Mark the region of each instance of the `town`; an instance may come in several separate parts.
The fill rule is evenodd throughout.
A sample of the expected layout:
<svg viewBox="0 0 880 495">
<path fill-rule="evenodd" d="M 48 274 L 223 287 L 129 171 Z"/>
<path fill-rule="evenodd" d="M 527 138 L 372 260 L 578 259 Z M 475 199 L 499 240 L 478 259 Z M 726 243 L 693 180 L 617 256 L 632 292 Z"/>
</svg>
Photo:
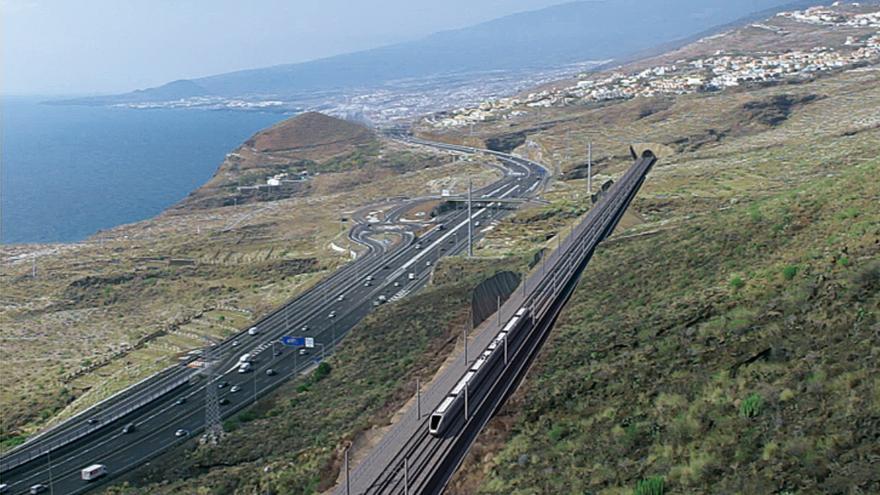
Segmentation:
<svg viewBox="0 0 880 495">
<path fill-rule="evenodd" d="M 716 91 L 747 84 L 770 83 L 787 79 L 809 78 L 818 73 L 850 67 L 880 58 L 880 31 L 859 37 L 848 36 L 842 50 L 818 45 L 812 49 L 774 52 L 767 51 L 751 54 L 736 54 L 718 50 L 712 56 L 679 60 L 672 64 L 652 67 L 631 73 L 614 70 L 600 78 L 590 73 L 581 74 L 574 85 L 547 89 L 526 95 L 486 100 L 477 105 L 427 117 L 426 122 L 437 128 L 466 126 L 485 121 L 511 119 L 528 113 L 528 108 L 555 107 L 601 101 Z M 801 11 L 780 12 L 778 18 L 815 25 L 869 29 L 880 29 L 880 11 L 856 13 L 820 7 L 814 7 Z M 749 27 L 785 33 L 781 27 L 764 24 L 753 24 Z M 723 37 L 728 33 L 722 33 L 709 38 Z"/>
</svg>

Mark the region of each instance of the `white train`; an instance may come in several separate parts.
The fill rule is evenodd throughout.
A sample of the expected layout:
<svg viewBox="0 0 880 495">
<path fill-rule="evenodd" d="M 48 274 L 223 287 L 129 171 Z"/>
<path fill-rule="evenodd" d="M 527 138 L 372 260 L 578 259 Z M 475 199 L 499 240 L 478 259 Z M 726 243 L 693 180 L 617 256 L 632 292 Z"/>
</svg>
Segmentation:
<svg viewBox="0 0 880 495">
<path fill-rule="evenodd" d="M 519 330 L 526 319 L 527 310 L 521 307 L 489 344 L 431 415 L 429 421 L 429 433 L 435 436 L 440 436 L 463 410 L 465 403 L 473 398 L 480 385 L 494 365 L 499 360 L 503 361 L 505 352 L 512 352 L 512 346 L 518 342 Z M 508 347 L 505 351 L 505 339 Z"/>
</svg>

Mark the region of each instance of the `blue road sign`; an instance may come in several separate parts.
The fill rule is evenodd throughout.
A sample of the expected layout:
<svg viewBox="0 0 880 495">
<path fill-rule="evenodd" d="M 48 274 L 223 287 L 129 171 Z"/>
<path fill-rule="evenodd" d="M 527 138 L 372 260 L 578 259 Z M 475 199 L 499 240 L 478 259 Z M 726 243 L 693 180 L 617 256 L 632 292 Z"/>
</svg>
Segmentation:
<svg viewBox="0 0 880 495">
<path fill-rule="evenodd" d="M 280 340 L 281 344 L 286 346 L 297 347 L 304 347 L 306 344 L 306 339 L 303 337 L 283 336 Z"/>
</svg>

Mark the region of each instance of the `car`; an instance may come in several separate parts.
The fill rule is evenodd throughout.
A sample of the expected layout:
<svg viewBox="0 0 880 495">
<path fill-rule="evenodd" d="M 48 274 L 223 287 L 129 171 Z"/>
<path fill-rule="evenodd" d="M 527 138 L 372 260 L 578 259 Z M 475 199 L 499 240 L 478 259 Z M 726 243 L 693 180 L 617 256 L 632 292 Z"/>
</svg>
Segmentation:
<svg viewBox="0 0 880 495">
<path fill-rule="evenodd" d="M 383 268 L 383 270 L 389 270 L 390 268 L 390 266 L 388 265 L 384 265 Z"/>
<path fill-rule="evenodd" d="M 422 247 L 420 243 L 418 243 L 414 246 L 416 250 L 420 250 Z"/>
<path fill-rule="evenodd" d="M 228 398 L 224 397 L 219 400 L 219 404 L 222 405 L 228 405 L 230 402 Z"/>
<path fill-rule="evenodd" d="M 366 277 L 366 281 L 371 281 L 375 278 L 371 275 L 369 275 Z"/>
<path fill-rule="evenodd" d="M 246 373 L 250 372 L 253 368 L 252 364 L 249 362 L 245 362 L 247 363 L 243 363 L 238 366 L 238 373 Z"/>
<path fill-rule="evenodd" d="M 446 249 L 444 247 L 440 247 L 439 249 L 441 252 L 445 252 Z"/>
<path fill-rule="evenodd" d="M 241 386 L 237 385 L 231 386 L 230 393 L 235 393 L 241 390 Z"/>
<path fill-rule="evenodd" d="M 400 282 L 399 281 L 395 281 L 393 284 L 394 287 L 398 287 L 400 286 Z"/>
<path fill-rule="evenodd" d="M 309 329 L 308 325 L 304 325 L 301 329 L 302 332 L 307 332 Z"/>
<path fill-rule="evenodd" d="M 373 284 L 369 281 L 367 281 L 364 283 L 364 287 L 371 287 L 372 285 Z"/>
<path fill-rule="evenodd" d="M 306 348 L 303 348 L 299 349 L 299 355 L 302 356 L 306 355 L 308 354 L 308 350 Z"/>
<path fill-rule="evenodd" d="M 249 335 L 253 336 L 258 334 L 259 332 L 258 328 L 255 325 L 248 330 L 248 335 Z"/>
<path fill-rule="evenodd" d="M 97 424 L 101 421 L 97 418 L 91 418 L 87 421 L 89 425 L 92 425 Z"/>
<path fill-rule="evenodd" d="M 175 436 L 179 438 L 181 437 L 185 437 L 189 435 L 189 433 L 187 430 L 183 429 L 179 429 L 175 431 Z"/>
<path fill-rule="evenodd" d="M 47 491 L 47 486 L 43 484 L 40 483 L 32 485 L 29 489 L 29 494 L 34 495 L 42 493 L 46 491 Z"/>
<path fill-rule="evenodd" d="M 282 352 L 283 351 L 279 348 L 273 348 L 273 356 L 279 356 Z"/>
<path fill-rule="evenodd" d="M 265 371 L 265 374 L 268 376 L 274 376 L 278 373 L 275 370 L 270 368 Z"/>
<path fill-rule="evenodd" d="M 174 403 L 177 405 L 182 405 L 187 402 L 185 401 L 187 400 L 185 397 L 181 397 Z"/>
<path fill-rule="evenodd" d="M 384 295 L 379 295 L 377 300 L 381 303 L 383 303 L 387 302 L 387 297 Z"/>
<path fill-rule="evenodd" d="M 1 483 L 3 484 L 0 484 L 0 494 L 8 493 L 9 489 L 9 485 L 5 483 Z"/>
<path fill-rule="evenodd" d="M 226 381 L 223 381 L 217 384 L 218 388 L 221 389 L 226 387 L 230 384 Z"/>
<path fill-rule="evenodd" d="M 377 300 L 374 300 L 372 303 L 372 304 L 374 307 L 378 307 L 380 304 L 381 303 Z"/>
<path fill-rule="evenodd" d="M 240 343 L 236 340 L 235 339 L 232 343 L 232 347 L 237 347 L 239 344 Z"/>
<path fill-rule="evenodd" d="M 337 299 L 337 302 L 341 302 L 345 300 L 345 296 L 343 295 L 339 295 Z"/>
<path fill-rule="evenodd" d="M 336 312 L 335 311 L 331 311 L 328 315 L 328 318 L 332 319 L 333 318 L 336 316 Z"/>
<path fill-rule="evenodd" d="M 122 432 L 124 434 L 128 434 L 133 433 L 136 429 L 136 427 L 134 423 L 128 423 L 123 427 Z"/>
<path fill-rule="evenodd" d="M 415 273 L 411 272 L 408 275 L 408 279 L 410 280 L 414 280 L 416 278 Z"/>
<path fill-rule="evenodd" d="M 427 260 L 425 264 L 427 265 L 425 266 L 431 266 L 431 261 L 429 260 Z"/>
</svg>

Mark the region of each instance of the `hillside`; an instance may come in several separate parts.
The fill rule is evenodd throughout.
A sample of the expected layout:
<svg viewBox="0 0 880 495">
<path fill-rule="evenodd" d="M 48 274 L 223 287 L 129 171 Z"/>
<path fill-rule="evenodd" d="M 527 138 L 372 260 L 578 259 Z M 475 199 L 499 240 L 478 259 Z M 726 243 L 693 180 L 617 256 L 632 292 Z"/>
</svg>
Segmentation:
<svg viewBox="0 0 880 495">
<path fill-rule="evenodd" d="M 351 152 L 355 146 L 372 142 L 376 137 L 371 131 L 363 126 L 315 112 L 307 112 L 284 121 L 270 128 L 260 132 L 244 143 L 259 152 L 272 152 L 285 151 L 302 158 L 313 159 L 320 159 L 339 152 Z M 310 154 L 319 151 L 318 155 Z"/>
<path fill-rule="evenodd" d="M 587 207 L 584 200 L 585 144 L 592 141 L 597 183 L 620 175 L 628 142 L 653 149 L 661 157 L 633 205 L 631 222 L 601 247 L 524 384 L 481 435 L 449 492 L 464 494 L 587 493 L 630 494 L 645 480 L 665 486 L 659 493 L 877 493 L 880 487 L 876 461 L 880 455 L 880 333 L 880 189 L 875 177 L 880 176 L 880 63 L 876 6 L 842 5 L 768 19 L 617 70 L 583 79 L 608 85 L 581 84 L 582 91 L 547 88 L 497 106 L 490 104 L 425 120 L 421 132 L 450 141 L 486 143 L 544 160 L 562 172 L 554 203 L 544 211 L 524 212 L 496 230 L 477 250 L 488 255 L 531 252 Z M 800 70 L 762 77 L 760 70 L 786 58 L 821 53 Z M 675 83 L 700 76 L 704 84 L 724 74 L 737 83 L 724 88 L 686 88 Z M 597 98 L 603 88 L 621 92 Z M 871 17 L 874 25 L 849 25 Z"/>
<path fill-rule="evenodd" d="M 283 121 L 254 135 L 226 157 L 213 177 L 203 186 L 189 195 L 177 208 L 198 208 L 270 201 L 291 197 L 343 192 L 372 181 L 388 179 L 396 175 L 448 163 L 434 155 L 414 151 L 379 137 L 373 130 L 359 124 L 314 112 L 306 112 Z"/>
<path fill-rule="evenodd" d="M 529 208 L 500 223 L 477 246 L 475 260 L 451 259 L 439 263 L 433 285 L 410 301 L 384 306 L 351 334 L 324 378 L 286 386 L 265 404 L 227 423 L 231 433 L 221 448 L 187 447 L 141 471 L 107 493 L 320 493 L 338 480 L 343 448 L 352 442 L 356 461 L 411 397 L 413 379 L 429 380 L 450 348 L 465 316 L 461 305 L 476 280 L 498 269 L 522 270 L 532 255 L 589 208 L 584 180 L 576 175 L 586 158 L 583 144 L 592 139 L 599 182 L 617 177 L 629 163 L 627 143 L 649 146 L 661 156 L 619 230 L 603 244 L 523 385 L 483 433 L 449 491 L 464 494 L 598 493 L 630 494 L 641 479 L 663 479 L 664 493 L 876 493 L 880 488 L 876 467 L 880 429 L 880 265 L 880 214 L 877 210 L 880 130 L 880 67 L 848 67 L 794 84 L 774 84 L 722 91 L 624 99 L 591 104 L 533 109 L 520 121 L 486 121 L 463 133 L 447 128 L 441 138 L 484 143 L 521 132 L 521 139 L 504 141 L 517 152 L 543 160 L 565 173 L 545 195 L 552 204 Z"/>
<path fill-rule="evenodd" d="M 8 365 L 0 392 L 0 450 L 20 443 L 42 427 L 67 417 L 175 362 L 184 353 L 204 346 L 205 338 L 223 339 L 310 286 L 351 259 L 337 247 L 348 243 L 340 218 L 349 217 L 355 209 L 392 196 L 438 194 L 443 187 L 462 187 L 469 175 L 482 185 L 498 176 L 480 163 L 382 140 L 363 127 L 318 115 L 306 114 L 256 135 L 254 145 L 277 151 L 255 151 L 236 169 L 228 156 L 214 180 L 219 187 L 204 186 L 189 199 L 153 219 L 102 231 L 83 242 L 68 244 L 0 246 L 0 360 Z M 265 184 L 277 164 L 278 170 L 311 170 L 306 189 L 294 191 L 278 187 L 246 193 L 237 190 L 238 184 Z M 399 238 L 391 233 L 385 239 L 395 243 Z M 45 342 L 65 342 L 47 348 Z"/>
</svg>

